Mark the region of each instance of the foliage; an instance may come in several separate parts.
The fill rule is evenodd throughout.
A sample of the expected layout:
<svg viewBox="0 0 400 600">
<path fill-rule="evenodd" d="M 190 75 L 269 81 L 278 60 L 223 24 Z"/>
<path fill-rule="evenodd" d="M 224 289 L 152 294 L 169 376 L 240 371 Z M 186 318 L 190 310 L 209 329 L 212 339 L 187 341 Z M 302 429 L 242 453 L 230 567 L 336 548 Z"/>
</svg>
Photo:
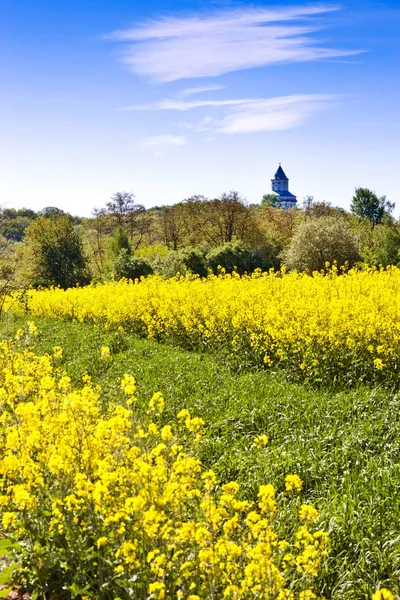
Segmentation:
<svg viewBox="0 0 400 600">
<path fill-rule="evenodd" d="M 173 278 L 174 277 L 187 274 L 187 268 L 179 251 L 171 251 L 166 255 L 157 257 L 152 260 L 152 265 L 155 273 L 165 279 Z"/>
<path fill-rule="evenodd" d="M 223 268 L 226 272 L 231 273 L 235 270 L 240 273 L 244 273 L 246 269 L 248 254 L 244 245 L 240 242 L 236 241 L 237 242 L 228 242 L 210 251 L 207 256 L 207 262 L 214 273 L 217 273 L 219 268 Z"/>
<path fill-rule="evenodd" d="M 114 261 L 113 266 L 114 275 L 117 280 L 124 278 L 132 280 L 147 276 L 153 273 L 153 269 L 150 263 L 146 259 L 138 257 L 132 256 L 128 253 L 126 249 L 122 249 Z"/>
<path fill-rule="evenodd" d="M 281 203 L 279 195 L 274 193 L 267 193 L 269 194 L 264 194 L 261 201 L 261 206 L 265 207 L 266 206 L 272 207 L 277 209 L 281 209 Z"/>
<path fill-rule="evenodd" d="M 0 317 L 3 311 L 6 302 L 8 302 L 11 294 L 19 292 L 19 298 L 23 293 L 23 287 L 20 280 L 20 268 L 19 257 L 11 240 L 0 235 Z"/>
<path fill-rule="evenodd" d="M 326 264 L 335 262 L 341 266 L 345 265 L 353 266 L 360 258 L 356 240 L 353 233 L 342 218 L 325 216 L 317 219 L 313 219 L 300 224 L 295 232 L 287 249 L 282 256 L 285 265 L 290 269 L 312 272 L 324 269 Z"/>
<path fill-rule="evenodd" d="M 135 253 L 135 256 L 148 259 L 146 260 L 151 260 L 155 258 L 167 256 L 169 252 L 167 247 L 163 243 L 158 242 L 153 244 L 147 245 L 143 244 Z"/>
<path fill-rule="evenodd" d="M 351 212 L 356 216 L 370 220 L 373 225 L 376 225 L 382 223 L 385 217 L 390 215 L 393 210 L 395 205 L 386 200 L 386 196 L 378 197 L 376 193 L 366 188 L 358 187 L 355 191 L 351 204 Z"/>
<path fill-rule="evenodd" d="M 152 263 L 154 267 L 155 272 L 165 278 L 170 278 L 179 275 L 196 274 L 202 277 L 208 276 L 207 263 L 203 252 L 197 248 L 186 248 L 179 251 L 171 251 L 166 255 L 153 259 Z"/>
<path fill-rule="evenodd" d="M 194 248 L 186 248 L 180 252 L 181 259 L 186 268 L 190 273 L 199 275 L 199 276 L 203 277 L 207 276 L 207 265 L 204 254 L 198 249 Z"/>
<path fill-rule="evenodd" d="M 90 278 L 87 267 L 87 260 L 84 254 L 82 239 L 80 235 L 75 229 L 71 219 L 68 215 L 61 215 L 50 219 L 45 217 L 41 217 L 32 222 L 28 228 L 26 234 L 34 262 L 33 267 L 33 285 L 40 286 L 56 285 L 65 289 L 78 284 L 85 284 L 89 282 Z"/>
<path fill-rule="evenodd" d="M 111 242 L 110 248 L 112 257 L 115 259 L 117 258 L 122 250 L 124 250 L 127 256 L 131 256 L 131 248 L 128 236 L 126 232 L 123 227 L 119 225 L 114 232 Z"/>
<path fill-rule="evenodd" d="M 365 245 L 363 256 L 364 260 L 369 264 L 377 266 L 381 265 L 385 266 L 398 264 L 400 261 L 400 232 L 399 225 L 389 220 L 372 228 L 370 243 Z"/>
<path fill-rule="evenodd" d="M 267 270 L 275 266 L 274 255 L 274 251 L 266 243 L 262 246 L 253 246 L 247 247 L 240 241 L 226 243 L 213 249 L 207 253 L 206 260 L 209 266 L 216 275 L 220 267 L 228 273 L 236 271 L 242 275 L 246 272 L 250 273 L 257 269 Z"/>
<path fill-rule="evenodd" d="M 135 198 L 134 194 L 130 192 L 118 192 L 112 196 L 112 197 L 106 204 L 106 211 L 115 221 L 118 226 L 123 227 L 126 223 L 129 215 L 134 211 L 136 207 Z"/>
<path fill-rule="evenodd" d="M 57 207 L 52 206 L 50 207 L 46 207 L 41 210 L 38 214 L 41 216 L 52 219 L 57 218 L 61 216 L 66 214 L 63 210 Z"/>
<path fill-rule="evenodd" d="M 129 237 L 129 241 L 131 246 L 134 251 L 140 246 L 145 236 L 149 233 L 150 219 L 143 205 L 137 204 L 133 193 L 129 192 L 117 192 L 107 203 L 105 209 L 97 211 L 97 215 L 101 217 L 107 215 L 114 223 L 117 227 L 122 228 L 126 231 Z"/>
<path fill-rule="evenodd" d="M 204 434 L 204 421 L 183 409 L 177 415 L 178 427 L 160 423 L 165 401 L 160 393 L 153 394 L 148 406 L 148 418 L 142 422 L 136 408 L 136 383 L 133 376 L 125 373 L 119 386 L 124 397 L 112 402 L 102 411 L 99 390 L 86 375 L 81 388 L 72 387 L 70 378 L 52 365 L 62 357 L 61 347 L 53 348 L 53 356 L 38 356 L 28 350 L 18 351 L 9 343 L 3 341 L 0 345 L 1 391 L 0 443 L 3 451 L 0 460 L 1 489 L 0 512 L 4 531 L 18 543 L 13 551 L 18 565 L 13 577 L 41 597 L 74 598 L 183 598 L 194 600 L 206 597 L 311 600 L 327 553 L 329 536 L 316 525 L 319 514 L 311 504 L 301 504 L 296 498 L 303 484 L 297 475 L 287 474 L 285 484 L 288 495 L 277 498 L 275 488 L 270 484 L 260 485 L 256 503 L 240 499 L 240 485 L 232 481 L 220 486 L 213 471 L 205 470 L 190 448 L 197 446 Z M 289 537 L 283 538 L 279 533 L 279 510 L 292 512 L 292 525 Z M 261 453 L 268 440 L 265 435 L 255 437 L 254 444 Z M 27 333 L 34 336 L 38 331 L 32 322 Z M 19 340 L 27 335 L 20 329 Z"/>
<path fill-rule="evenodd" d="M 108 280 L 119 250 L 123 247 L 137 256 L 146 258 L 152 263 L 154 270 L 164 276 L 173 276 L 179 273 L 205 273 L 203 262 L 198 256 L 195 264 L 189 264 L 192 249 L 200 250 L 203 256 L 228 244 L 241 243 L 249 254 L 240 271 L 248 271 L 254 268 L 280 268 L 289 246 L 299 226 L 303 222 L 329 217 L 340 219 L 357 243 L 357 248 L 365 261 L 370 264 L 397 264 L 397 255 L 395 251 L 397 222 L 390 216 L 393 206 L 384 197 L 379 198 L 370 190 L 359 188 L 356 195 L 358 204 L 354 212 L 367 218 L 357 218 L 340 208 L 331 206 L 328 202 L 317 202 L 311 195 L 305 198 L 302 207 L 284 210 L 276 206 L 276 194 L 266 194 L 261 204 L 250 204 L 235 190 L 210 199 L 198 194 L 174 205 L 154 207 L 146 210 L 142 205 L 136 203 L 134 194 L 130 192 L 117 192 L 103 208 L 94 208 L 92 219 L 72 217 L 56 207 L 47 207 L 38 213 L 28 209 L 1 209 L 0 214 L 0 234 L 14 243 L 27 242 L 26 231 L 31 222 L 41 216 L 55 221 L 62 216 L 69 217 L 75 225 L 81 225 L 75 232 L 82 236 L 84 253 L 87 258 L 87 271 L 93 273 L 93 282 Z M 28 273 L 36 268 L 35 253 L 31 247 L 17 251 L 23 264 L 24 282 L 48 285 L 50 278 Z M 391 228 L 375 234 L 373 230 L 378 223 Z M 329 235 L 338 235 L 338 246 L 342 244 L 339 227 Z M 332 238 L 328 246 L 329 254 L 331 249 Z M 122 234 L 126 239 L 117 241 Z M 169 251 L 182 254 L 168 254 Z"/>
<path fill-rule="evenodd" d="M 191 276 L 164 281 L 159 277 L 151 277 L 136 285 L 128 282 L 113 283 L 77 289 L 28 292 L 28 307 L 33 315 L 72 319 L 117 327 L 122 326 L 128 330 L 158 340 L 171 340 L 186 347 L 200 349 L 219 349 L 245 366 L 255 365 L 270 369 L 286 369 L 293 379 L 307 379 L 323 383 L 341 382 L 351 385 L 366 381 L 398 386 L 400 362 L 400 321 L 397 308 L 400 295 L 400 270 L 395 267 L 384 269 L 352 270 L 340 275 L 334 266 L 327 274 L 316 273 L 311 277 L 305 274 L 263 273 L 259 272 L 240 278 L 238 274 L 211 276 L 205 281 Z"/>
</svg>

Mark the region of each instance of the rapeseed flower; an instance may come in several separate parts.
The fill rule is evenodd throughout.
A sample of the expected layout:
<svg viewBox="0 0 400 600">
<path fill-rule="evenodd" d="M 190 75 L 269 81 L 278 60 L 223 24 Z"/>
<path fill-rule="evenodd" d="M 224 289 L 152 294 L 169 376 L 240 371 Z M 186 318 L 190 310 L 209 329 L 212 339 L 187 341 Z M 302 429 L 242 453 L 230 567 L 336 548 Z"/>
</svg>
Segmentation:
<svg viewBox="0 0 400 600">
<path fill-rule="evenodd" d="M 100 355 L 102 360 L 107 360 L 110 356 L 110 348 L 107 346 L 102 346 L 100 349 Z"/>
<path fill-rule="evenodd" d="M 51 593 L 53 585 L 65 586 L 65 571 L 85 590 L 87 600 L 99 598 L 106 580 L 111 597 L 120 597 L 123 590 L 131 590 L 122 597 L 179 598 L 197 600 L 208 597 L 248 600 L 299 599 L 305 589 L 311 593 L 327 553 L 328 535 L 313 528 L 311 507 L 302 510 L 309 516 L 298 528 L 297 516 L 293 515 L 293 534 L 286 540 L 279 537 L 276 524 L 280 508 L 275 488 L 267 483 L 259 487 L 257 502 L 252 503 L 242 499 L 240 485 L 233 480 L 220 486 L 214 471 L 205 471 L 192 449 L 193 443 L 204 433 L 205 421 L 184 409 L 178 413 L 178 426 L 159 426 L 156 419 L 165 406 L 161 394 L 154 394 L 150 402 L 151 411 L 144 422 L 139 422 L 134 408 L 126 401 L 112 403 L 102 413 L 101 390 L 85 375 L 80 388 L 74 388 L 67 376 L 55 367 L 52 356 L 37 356 L 29 350 L 19 351 L 9 342 L 0 342 L 0 386 L 3 409 L 0 416 L 0 477 L 2 484 L 0 499 L 0 519 L 7 536 L 20 540 L 16 553 L 18 582 L 41 581 Z M 120 388 L 130 399 L 136 384 L 131 375 L 123 375 Z M 52 556 L 51 576 L 46 580 L 42 565 L 44 556 Z"/>
<path fill-rule="evenodd" d="M 381 589 L 376 591 L 373 595 L 371 599 L 372 600 L 395 600 L 395 596 L 389 590 L 385 588 L 381 588 Z"/>
<path fill-rule="evenodd" d="M 302 482 L 299 476 L 295 474 L 293 475 L 287 475 L 285 478 L 285 485 L 286 491 L 298 491 L 302 489 Z"/>
<path fill-rule="evenodd" d="M 191 348 L 225 348 L 244 353 L 253 363 L 267 369 L 289 368 L 293 378 L 307 378 L 327 383 L 333 380 L 386 382 L 396 377 L 400 367 L 400 324 L 398 299 L 400 295 L 400 269 L 394 266 L 383 269 L 349 270 L 338 276 L 334 270 L 310 275 L 280 272 L 259 273 L 240 277 L 236 274 L 210 275 L 205 281 L 191 276 L 164 280 L 156 275 L 137 283 L 124 280 L 80 288 L 40 290 L 28 291 L 28 309 L 32 315 L 74 319 L 126 331 L 139 331 L 151 339 L 162 340 L 168 339 Z M 33 333 L 36 326 L 30 326 Z"/>
</svg>

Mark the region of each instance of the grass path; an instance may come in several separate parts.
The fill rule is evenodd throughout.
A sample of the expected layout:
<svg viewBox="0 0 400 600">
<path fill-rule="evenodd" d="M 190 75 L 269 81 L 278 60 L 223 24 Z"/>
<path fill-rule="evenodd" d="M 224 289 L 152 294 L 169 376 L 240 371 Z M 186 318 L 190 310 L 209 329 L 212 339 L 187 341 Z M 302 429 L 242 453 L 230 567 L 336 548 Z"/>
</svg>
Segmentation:
<svg viewBox="0 0 400 600">
<path fill-rule="evenodd" d="M 201 457 L 204 464 L 215 469 L 223 481 L 234 478 L 242 485 L 244 494 L 251 499 L 260 484 L 270 482 L 281 488 L 285 474 L 297 473 L 304 482 L 304 498 L 315 503 L 322 515 L 321 527 L 330 531 L 333 548 L 324 580 L 325 596 L 337 600 L 368 599 L 379 585 L 400 593 L 400 397 L 385 390 L 363 388 L 342 391 L 316 390 L 306 386 L 288 383 L 264 372 L 233 373 L 220 357 L 189 352 L 117 332 L 111 332 L 89 326 L 45 319 L 34 319 L 40 331 L 35 347 L 37 353 L 51 352 L 54 345 L 62 345 L 64 352 L 62 365 L 77 384 L 86 371 L 103 388 L 105 401 L 120 394 L 119 382 L 125 372 L 137 378 L 139 405 L 145 406 L 153 392 L 161 390 L 166 400 L 165 422 L 172 422 L 180 409 L 187 408 L 196 416 L 203 416 L 208 426 L 208 435 L 201 448 Z M 1 324 L 1 335 L 10 336 L 28 320 L 22 316 L 8 316 Z M 264 453 L 252 451 L 252 439 L 262 433 L 267 434 L 270 441 Z M 100 346 L 110 346 L 111 358 L 107 362 L 100 360 Z"/>
</svg>

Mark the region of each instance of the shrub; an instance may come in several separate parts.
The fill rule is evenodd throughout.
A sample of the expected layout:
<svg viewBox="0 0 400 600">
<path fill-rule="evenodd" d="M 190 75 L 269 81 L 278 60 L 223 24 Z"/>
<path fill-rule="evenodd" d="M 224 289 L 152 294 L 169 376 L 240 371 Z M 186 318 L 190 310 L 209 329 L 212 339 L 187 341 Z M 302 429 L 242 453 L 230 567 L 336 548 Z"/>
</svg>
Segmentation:
<svg viewBox="0 0 400 600">
<path fill-rule="evenodd" d="M 200 249 L 192 248 L 188 248 L 183 250 L 169 252 L 167 256 L 163 257 L 161 256 L 153 262 L 154 269 L 157 273 L 165 278 L 171 278 L 177 275 L 196 274 L 202 277 L 207 276 L 207 265 L 203 254 Z"/>
<path fill-rule="evenodd" d="M 200 250 L 193 248 L 189 248 L 179 252 L 182 261 L 186 268 L 190 273 L 200 275 L 198 276 L 204 277 L 208 275 L 207 266 L 204 255 Z"/>
<path fill-rule="evenodd" d="M 218 267 L 222 267 L 226 272 L 231 273 L 236 269 L 239 273 L 243 273 L 246 269 L 248 257 L 248 252 L 243 244 L 237 241 L 235 242 L 228 242 L 210 251 L 206 257 L 208 264 L 215 274 L 218 272 Z"/>
<path fill-rule="evenodd" d="M 274 266 L 275 262 L 269 248 L 259 246 L 247 248 L 239 241 L 227 243 L 212 250 L 206 256 L 208 264 L 215 274 L 218 272 L 218 266 L 222 267 L 228 274 L 235 270 L 242 275 L 245 272 L 252 273 L 255 269 L 268 270 Z"/>
<path fill-rule="evenodd" d="M 133 280 L 138 279 L 143 276 L 147 276 L 153 273 L 153 269 L 150 263 L 146 259 L 133 256 L 130 256 L 126 249 L 122 249 L 113 264 L 114 277 L 119 280 L 120 279 L 125 278 Z"/>
<path fill-rule="evenodd" d="M 355 237 L 343 218 L 339 217 L 326 216 L 304 222 L 297 229 L 288 248 L 282 255 L 285 265 L 290 269 L 313 272 L 325 269 L 326 263 L 336 262 L 340 267 L 346 263 L 350 267 L 360 260 L 360 256 Z"/>
</svg>

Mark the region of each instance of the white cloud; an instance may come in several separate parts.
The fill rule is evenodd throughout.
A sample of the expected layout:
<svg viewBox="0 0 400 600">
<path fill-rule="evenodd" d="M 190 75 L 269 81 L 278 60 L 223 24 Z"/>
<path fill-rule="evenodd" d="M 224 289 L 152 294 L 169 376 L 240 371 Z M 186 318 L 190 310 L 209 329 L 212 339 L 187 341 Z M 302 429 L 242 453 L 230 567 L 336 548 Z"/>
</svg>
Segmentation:
<svg viewBox="0 0 400 600">
<path fill-rule="evenodd" d="M 131 29 L 116 31 L 107 38 L 126 43 L 123 59 L 136 74 L 148 76 L 158 82 L 167 82 L 185 78 L 193 78 L 219 75 L 233 71 L 286 62 L 300 62 L 353 55 L 361 51 L 324 47 L 309 35 L 322 29 L 321 22 L 314 19 L 339 8 L 334 6 L 315 5 L 302 7 L 242 9 L 218 12 L 211 15 L 161 18 L 144 22 Z"/>
<path fill-rule="evenodd" d="M 319 95 L 297 95 L 271 99 L 252 100 L 239 105 L 231 107 L 228 115 L 224 117 L 217 130 L 223 133 L 251 133 L 263 131 L 273 131 L 290 129 L 301 125 L 317 112 L 325 108 L 334 100 L 335 96 Z"/>
<path fill-rule="evenodd" d="M 190 88 L 188 88 L 179 93 L 181 94 L 180 95 L 185 97 L 188 96 L 205 92 L 225 89 L 225 86 L 219 85 L 210 85 L 208 86 L 202 86 Z"/>
<path fill-rule="evenodd" d="M 338 100 L 339 96 L 323 94 L 301 94 L 273 98 L 187 101 L 181 100 L 163 100 L 157 103 L 142 106 L 130 107 L 124 110 L 159 110 L 186 111 L 205 108 L 214 109 L 215 116 L 206 115 L 202 120 L 190 123 L 186 121 L 178 121 L 174 123 L 178 126 L 195 131 L 204 131 L 212 129 L 217 132 L 224 133 L 249 133 L 289 129 L 301 125 L 317 112 L 326 108 Z"/>
<path fill-rule="evenodd" d="M 172 148 L 178 148 L 184 146 L 186 143 L 186 137 L 183 135 L 157 135 L 155 136 L 150 136 L 141 140 L 141 144 L 143 147 L 153 151 L 157 155 L 162 154 L 164 150 Z"/>
</svg>

